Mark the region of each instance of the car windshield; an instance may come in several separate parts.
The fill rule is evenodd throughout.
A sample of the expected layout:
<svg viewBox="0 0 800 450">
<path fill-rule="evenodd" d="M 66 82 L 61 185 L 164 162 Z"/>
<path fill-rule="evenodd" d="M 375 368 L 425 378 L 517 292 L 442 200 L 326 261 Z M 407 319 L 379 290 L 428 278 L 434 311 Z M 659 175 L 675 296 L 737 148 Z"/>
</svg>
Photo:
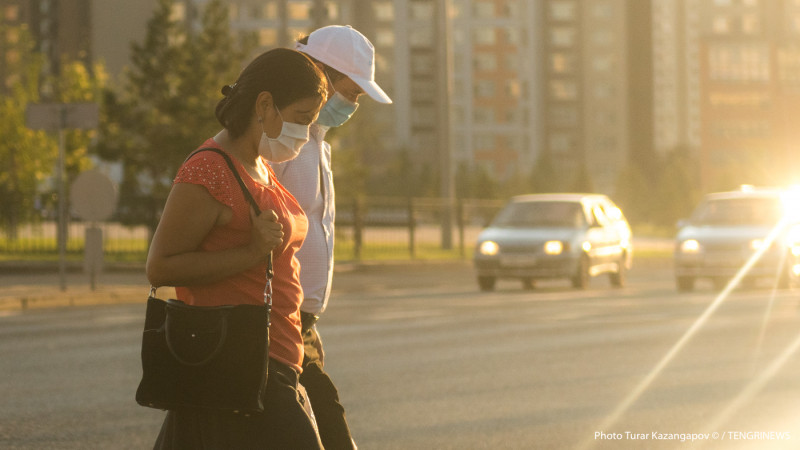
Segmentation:
<svg viewBox="0 0 800 450">
<path fill-rule="evenodd" d="M 737 199 L 722 199 L 708 200 L 699 206 L 691 218 L 691 222 L 698 225 L 770 226 L 778 223 L 783 213 L 783 206 L 780 198 L 741 198 Z"/>
<path fill-rule="evenodd" d="M 498 215 L 493 224 L 494 226 L 523 228 L 536 227 L 562 227 L 579 228 L 585 226 L 586 222 L 581 204 L 576 202 L 542 201 L 536 202 L 514 202 L 505 207 Z"/>
</svg>

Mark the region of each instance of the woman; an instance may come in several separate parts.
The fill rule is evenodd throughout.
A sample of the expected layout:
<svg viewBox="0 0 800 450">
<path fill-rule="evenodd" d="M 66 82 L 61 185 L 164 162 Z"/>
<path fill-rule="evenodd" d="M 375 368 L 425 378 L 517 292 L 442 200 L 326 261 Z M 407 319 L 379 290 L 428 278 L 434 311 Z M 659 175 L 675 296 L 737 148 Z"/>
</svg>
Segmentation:
<svg viewBox="0 0 800 450">
<path fill-rule="evenodd" d="M 267 255 L 272 251 L 274 268 L 272 322 L 270 329 L 269 369 L 264 413 L 250 417 L 199 410 L 168 411 L 155 448 L 322 448 L 309 417 L 298 400 L 297 381 L 303 357 L 303 346 L 299 308 L 302 297 L 296 253 L 303 241 L 307 228 L 306 217 L 294 198 L 278 183 L 264 159 L 279 162 L 293 158 L 308 138 L 308 127 L 316 118 L 325 98 L 324 76 L 307 57 L 293 50 L 275 49 L 262 54 L 243 70 L 235 84 L 222 89 L 225 96 L 217 105 L 216 115 L 224 129 L 200 146 L 220 149 L 228 154 L 263 213 L 256 215 L 222 156 L 212 151 L 202 151 L 190 157 L 179 169 L 152 242 L 147 262 L 147 276 L 153 286 L 176 286 L 177 298 L 189 304 L 203 306 L 245 303 L 259 304 L 263 302 Z"/>
</svg>

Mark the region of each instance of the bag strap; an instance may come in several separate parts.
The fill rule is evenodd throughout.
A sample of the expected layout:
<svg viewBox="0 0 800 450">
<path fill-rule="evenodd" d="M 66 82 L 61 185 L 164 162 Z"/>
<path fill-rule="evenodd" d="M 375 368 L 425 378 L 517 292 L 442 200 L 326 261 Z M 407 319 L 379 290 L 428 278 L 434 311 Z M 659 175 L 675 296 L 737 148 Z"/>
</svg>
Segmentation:
<svg viewBox="0 0 800 450">
<path fill-rule="evenodd" d="M 252 206 L 255 211 L 257 216 L 262 212 L 240 175 L 231 158 L 227 153 L 220 149 L 213 147 L 203 147 L 193 152 L 184 160 L 187 161 L 197 154 L 204 151 L 212 151 L 222 156 L 236 179 L 244 195 L 247 202 Z M 273 256 L 271 251 L 267 258 L 266 283 L 264 294 L 264 303 L 271 307 L 272 303 L 272 290 L 271 281 L 274 277 L 273 262 Z"/>
</svg>

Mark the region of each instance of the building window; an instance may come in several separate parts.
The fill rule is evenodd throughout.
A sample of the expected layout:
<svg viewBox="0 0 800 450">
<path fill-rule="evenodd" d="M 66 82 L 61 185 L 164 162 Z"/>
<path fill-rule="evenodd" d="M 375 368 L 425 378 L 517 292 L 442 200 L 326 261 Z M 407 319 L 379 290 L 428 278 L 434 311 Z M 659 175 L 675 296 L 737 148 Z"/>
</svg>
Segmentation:
<svg viewBox="0 0 800 450">
<path fill-rule="evenodd" d="M 432 20 L 435 16 L 434 4 L 429 2 L 412 2 L 410 6 L 410 15 L 411 19 L 416 20 Z"/>
<path fill-rule="evenodd" d="M 182 3 L 176 3 L 172 5 L 170 12 L 170 21 L 181 21 L 185 20 L 186 16 L 186 5 Z"/>
<path fill-rule="evenodd" d="M 299 21 L 306 20 L 310 19 L 311 3 L 307 1 L 300 2 L 291 2 L 287 5 L 287 9 L 288 15 L 289 20 L 294 20 Z"/>
<path fill-rule="evenodd" d="M 613 17 L 614 9 L 612 4 L 600 2 L 597 2 L 592 5 L 592 11 L 595 17 L 603 19 L 609 19 Z"/>
<path fill-rule="evenodd" d="M 554 153 L 561 153 L 559 154 L 569 153 L 573 147 L 574 141 L 571 135 L 563 133 L 554 133 L 549 136 L 548 143 L 549 150 Z"/>
<path fill-rule="evenodd" d="M 568 28 L 558 27 L 560 28 L 553 28 L 550 32 L 551 43 L 554 47 L 558 47 L 562 48 L 567 47 L 573 47 L 575 43 L 575 37 L 576 33 L 574 29 Z"/>
<path fill-rule="evenodd" d="M 258 40 L 259 46 L 264 47 L 269 47 L 277 45 L 278 40 L 277 35 L 277 30 L 270 28 L 263 28 L 258 31 Z"/>
<path fill-rule="evenodd" d="M 576 10 L 576 4 L 572 1 L 560 0 L 562 1 L 554 1 L 550 3 L 549 13 L 552 20 L 561 21 L 571 21 L 575 19 L 577 15 Z"/>
<path fill-rule="evenodd" d="M 474 122 L 482 124 L 495 123 L 495 117 L 494 110 L 488 107 L 483 106 L 481 107 L 476 107 L 473 112 L 473 116 Z"/>
<path fill-rule="evenodd" d="M 328 19 L 338 23 L 340 15 L 339 6 L 336 2 L 330 1 L 325 4 L 327 16 Z"/>
<path fill-rule="evenodd" d="M 600 55 L 593 58 L 592 63 L 592 67 L 595 71 L 600 72 L 607 72 L 611 70 L 613 65 L 613 61 L 611 55 Z"/>
<path fill-rule="evenodd" d="M 270 2 L 263 5 L 261 9 L 261 18 L 274 20 L 278 19 L 279 14 L 278 11 L 278 5 L 274 2 Z"/>
<path fill-rule="evenodd" d="M 575 127 L 578 123 L 578 112 L 576 108 L 572 106 L 561 105 L 557 105 L 551 107 L 548 113 L 548 116 L 550 124 L 557 127 Z"/>
<path fill-rule="evenodd" d="M 749 14 L 742 17 L 742 31 L 746 34 L 757 34 L 761 31 L 760 26 L 760 21 L 758 16 L 754 14 Z"/>
<path fill-rule="evenodd" d="M 712 29 L 715 34 L 726 34 L 730 32 L 730 19 L 727 17 L 721 16 L 713 18 Z"/>
<path fill-rule="evenodd" d="M 507 44 L 514 45 L 520 45 L 520 34 L 518 29 L 514 28 L 507 27 L 501 29 L 503 35 Z"/>
<path fill-rule="evenodd" d="M 575 59 L 574 55 L 565 53 L 554 53 L 551 57 L 551 68 L 554 74 L 569 74 L 574 72 L 574 63 Z"/>
<path fill-rule="evenodd" d="M 520 98 L 522 94 L 522 87 L 520 81 L 516 79 L 510 79 L 505 82 L 505 92 L 507 97 L 516 98 Z"/>
<path fill-rule="evenodd" d="M 473 140 L 473 144 L 474 148 L 479 149 L 491 149 L 495 147 L 495 140 L 493 135 L 487 134 L 479 134 L 474 136 Z"/>
<path fill-rule="evenodd" d="M 412 47 L 419 48 L 430 48 L 434 43 L 434 29 L 432 25 L 423 26 L 419 25 L 414 27 L 412 32 L 409 35 L 409 43 Z"/>
<path fill-rule="evenodd" d="M 415 53 L 411 58 L 411 65 L 412 75 L 417 76 L 428 76 L 433 74 L 436 62 L 432 54 Z"/>
<path fill-rule="evenodd" d="M 515 72 L 519 70 L 519 56 L 514 54 L 505 56 L 505 67 L 507 70 Z"/>
<path fill-rule="evenodd" d="M 389 29 L 380 29 L 376 31 L 375 38 L 375 42 L 376 46 L 385 47 L 390 47 L 394 45 L 394 33 Z"/>
<path fill-rule="evenodd" d="M 722 46 L 709 49 L 709 70 L 711 79 L 716 81 L 739 82 L 767 82 L 770 78 L 770 61 L 768 48 L 761 46 Z"/>
<path fill-rule="evenodd" d="M 476 45 L 494 45 L 496 42 L 496 37 L 494 28 L 486 27 L 481 27 L 473 30 L 473 40 Z"/>
<path fill-rule="evenodd" d="M 437 119 L 435 107 L 431 106 L 415 106 L 413 109 L 412 119 L 413 125 L 426 126 L 426 125 L 435 124 Z"/>
<path fill-rule="evenodd" d="M 4 17 L 7 22 L 15 22 L 19 20 L 19 5 L 10 5 L 5 7 L 4 13 Z"/>
<path fill-rule="evenodd" d="M 18 29 L 16 28 L 8 28 L 6 34 L 6 39 L 7 43 L 12 44 L 17 44 L 19 41 L 20 34 Z"/>
<path fill-rule="evenodd" d="M 476 97 L 491 97 L 495 96 L 496 92 L 495 83 L 490 80 L 478 80 L 475 84 L 475 88 L 474 92 Z"/>
<path fill-rule="evenodd" d="M 373 10 L 375 18 L 380 21 L 394 21 L 394 10 L 393 5 L 391 1 L 382 1 L 380 2 L 373 3 Z"/>
<path fill-rule="evenodd" d="M 495 71 L 497 68 L 497 58 L 495 54 L 489 53 L 476 53 L 473 58 L 473 65 L 475 70 L 480 71 Z"/>
<path fill-rule="evenodd" d="M 550 82 L 550 92 L 553 99 L 561 101 L 568 101 L 577 99 L 578 92 L 576 84 L 574 82 L 565 80 L 554 80 Z"/>
<path fill-rule="evenodd" d="M 494 18 L 495 14 L 494 4 L 486 1 L 477 1 L 473 7 L 473 15 L 478 18 Z"/>
<path fill-rule="evenodd" d="M 593 43 L 599 46 L 607 46 L 612 44 L 613 40 L 613 33 L 608 30 L 601 30 L 593 33 L 591 38 Z"/>
</svg>

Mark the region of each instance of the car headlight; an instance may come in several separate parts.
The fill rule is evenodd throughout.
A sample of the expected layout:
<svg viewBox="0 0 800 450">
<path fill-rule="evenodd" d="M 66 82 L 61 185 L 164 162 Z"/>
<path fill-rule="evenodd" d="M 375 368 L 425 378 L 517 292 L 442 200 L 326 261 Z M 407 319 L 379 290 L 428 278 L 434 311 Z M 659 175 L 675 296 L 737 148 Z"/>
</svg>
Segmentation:
<svg viewBox="0 0 800 450">
<path fill-rule="evenodd" d="M 693 254 L 700 252 L 701 247 L 698 241 L 694 239 L 689 239 L 682 242 L 680 246 L 680 250 L 682 253 Z"/>
<path fill-rule="evenodd" d="M 482 255 L 491 256 L 497 255 L 499 251 L 499 247 L 497 243 L 492 241 L 485 241 L 480 244 L 479 251 Z"/>
<path fill-rule="evenodd" d="M 765 246 L 765 240 L 761 239 L 754 239 L 750 241 L 750 249 L 754 251 L 757 251 L 761 249 Z"/>
<path fill-rule="evenodd" d="M 547 241 L 544 245 L 544 250 L 545 254 L 552 255 L 558 255 L 562 253 L 564 249 L 563 242 L 555 240 L 557 241 Z"/>
</svg>

